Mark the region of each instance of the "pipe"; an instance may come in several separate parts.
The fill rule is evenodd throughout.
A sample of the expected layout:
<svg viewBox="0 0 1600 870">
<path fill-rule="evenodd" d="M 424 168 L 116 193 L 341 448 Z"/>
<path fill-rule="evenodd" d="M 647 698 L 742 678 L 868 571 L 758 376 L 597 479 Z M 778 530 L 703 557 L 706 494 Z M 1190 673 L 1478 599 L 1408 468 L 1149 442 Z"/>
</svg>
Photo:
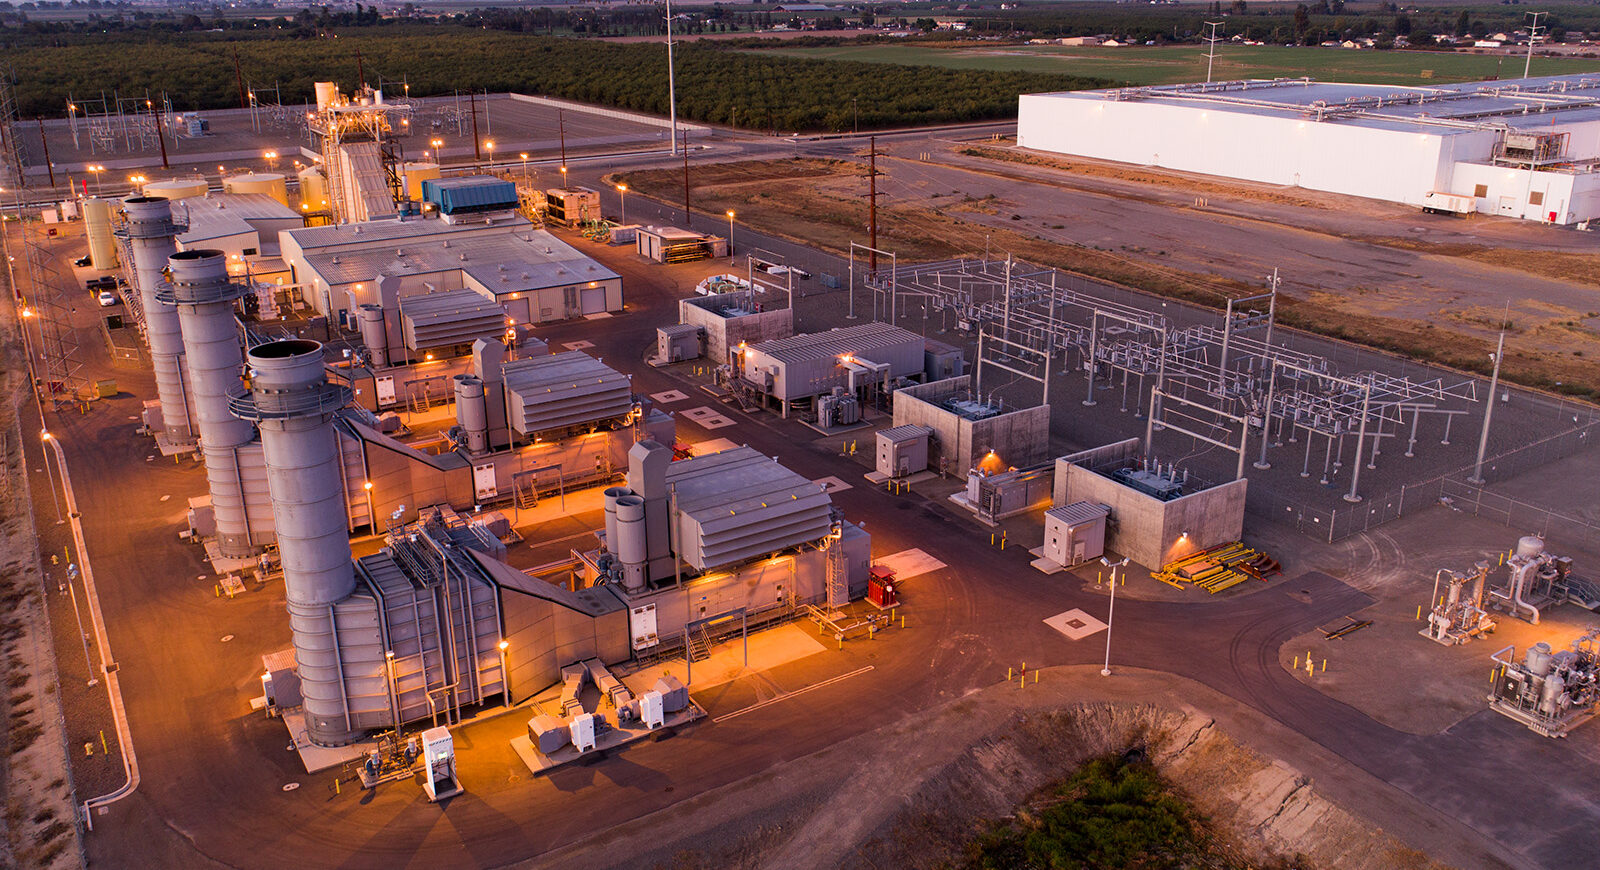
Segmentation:
<svg viewBox="0 0 1600 870">
<path fill-rule="evenodd" d="M 171 202 L 161 197 L 131 197 L 123 202 L 126 221 L 116 232 L 127 240 L 132 261 L 129 265 L 134 281 L 134 291 L 139 294 L 163 422 L 162 435 L 169 444 L 187 445 L 195 443 L 195 432 L 185 382 L 187 375 L 178 313 L 175 307 L 158 299 L 156 294 L 164 281 L 162 271 L 176 250 L 175 238 L 181 227 L 173 218 Z"/>
<path fill-rule="evenodd" d="M 217 525 L 217 541 L 223 557 L 246 558 L 260 550 L 249 529 L 249 518 L 236 449 L 250 442 L 255 435 L 250 422 L 230 414 L 229 395 L 238 389 L 244 358 L 232 307 L 247 292 L 245 286 L 229 281 L 224 253 L 215 249 L 176 252 L 168 259 L 172 282 L 161 285 L 156 294 L 157 302 L 175 306 L 185 352 L 194 414 Z"/>
<path fill-rule="evenodd" d="M 259 345 L 248 353 L 251 375 L 248 394 L 236 395 L 231 408 L 243 420 L 255 420 L 260 427 L 262 447 L 284 575 L 290 626 L 299 667 L 309 740 L 318 745 L 344 745 L 360 735 L 345 722 L 343 670 L 332 618 L 332 606 L 352 595 L 357 584 L 351 558 L 343 494 L 331 465 L 338 460 L 339 445 L 331 423 L 333 414 L 351 399 L 348 388 L 327 383 L 320 342 L 287 339 Z"/>
</svg>

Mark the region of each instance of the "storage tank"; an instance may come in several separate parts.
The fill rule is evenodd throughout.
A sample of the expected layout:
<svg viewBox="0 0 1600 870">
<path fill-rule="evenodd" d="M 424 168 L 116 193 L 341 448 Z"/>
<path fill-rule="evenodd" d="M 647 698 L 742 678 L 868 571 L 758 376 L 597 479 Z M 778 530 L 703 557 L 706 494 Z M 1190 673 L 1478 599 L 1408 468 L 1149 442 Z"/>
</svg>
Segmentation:
<svg viewBox="0 0 1600 870">
<path fill-rule="evenodd" d="M 645 584 L 645 563 L 647 551 L 647 536 L 645 522 L 645 500 L 636 494 L 617 497 L 616 504 L 617 539 L 615 551 L 624 568 L 624 588 L 630 592 L 643 591 Z"/>
<path fill-rule="evenodd" d="M 1536 676 L 1544 676 L 1550 673 L 1553 657 L 1550 646 L 1544 642 L 1539 642 L 1530 648 L 1525 655 L 1525 666 L 1529 672 Z"/>
<path fill-rule="evenodd" d="M 209 185 L 205 178 L 182 178 L 148 182 L 142 188 L 143 195 L 147 197 L 159 197 L 172 200 L 203 196 L 207 193 Z"/>
<path fill-rule="evenodd" d="M 92 268 L 99 270 L 111 270 L 117 267 L 116 245 L 112 227 L 112 205 L 110 201 L 97 198 L 84 200 L 83 207 L 86 232 Z"/>
<path fill-rule="evenodd" d="M 442 176 L 439 164 L 434 162 L 407 162 L 403 168 L 408 199 L 419 201 L 423 200 L 422 185 L 424 181 L 438 179 Z"/>
<path fill-rule="evenodd" d="M 322 210 L 327 204 L 328 195 L 326 178 L 318 167 L 306 167 L 299 172 L 299 195 L 302 211 L 309 211 L 313 212 Z"/>
<path fill-rule="evenodd" d="M 1537 536 L 1529 535 L 1519 538 L 1515 554 L 1520 557 L 1535 557 L 1544 552 L 1544 540 Z"/>
<path fill-rule="evenodd" d="M 370 364 L 376 368 L 388 367 L 387 340 L 384 311 L 380 305 L 364 304 L 358 308 L 358 322 L 362 342 L 368 352 Z"/>
<path fill-rule="evenodd" d="M 223 192 L 234 194 L 265 194 L 284 205 L 288 205 L 286 176 L 278 173 L 248 173 L 228 177 L 223 180 Z"/>
</svg>

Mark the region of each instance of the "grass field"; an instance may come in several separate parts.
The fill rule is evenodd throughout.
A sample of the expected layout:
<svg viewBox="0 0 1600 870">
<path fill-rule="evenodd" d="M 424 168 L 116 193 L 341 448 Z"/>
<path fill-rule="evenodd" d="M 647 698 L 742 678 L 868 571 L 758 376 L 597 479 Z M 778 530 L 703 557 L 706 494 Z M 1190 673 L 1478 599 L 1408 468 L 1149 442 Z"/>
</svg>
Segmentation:
<svg viewBox="0 0 1600 870">
<path fill-rule="evenodd" d="M 1155 84 L 1205 81 L 1206 72 L 1205 48 L 1197 46 L 1159 47 L 1128 46 L 1111 48 L 1022 45 L 948 48 L 920 45 L 849 45 L 823 48 L 781 48 L 763 50 L 792 56 L 909 65 L 921 64 L 962 69 L 1005 70 L 1101 77 L 1137 84 Z M 1503 78 L 1520 77 L 1524 61 L 1519 58 L 1439 52 L 1354 50 L 1273 46 L 1224 46 L 1218 49 L 1213 76 L 1215 80 L 1309 76 L 1322 81 L 1393 83 L 1397 84 L 1478 80 L 1498 75 Z M 1535 58 L 1531 70 L 1534 76 L 1600 71 L 1600 58 Z"/>
</svg>

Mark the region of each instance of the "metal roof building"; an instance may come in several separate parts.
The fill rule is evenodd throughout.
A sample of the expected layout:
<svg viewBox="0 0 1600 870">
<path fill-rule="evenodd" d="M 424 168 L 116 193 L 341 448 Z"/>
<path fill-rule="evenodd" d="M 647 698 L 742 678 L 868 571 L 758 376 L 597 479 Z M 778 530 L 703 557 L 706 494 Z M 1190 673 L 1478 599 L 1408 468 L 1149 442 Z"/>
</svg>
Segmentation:
<svg viewBox="0 0 1600 870">
<path fill-rule="evenodd" d="M 1568 225 L 1600 214 L 1600 75 L 1568 75 L 1507 81 L 1458 83 L 1424 87 L 1315 82 L 1309 79 L 1254 80 L 1024 95 L 1019 99 L 1019 145 L 1045 151 L 1366 197 L 1423 207 L 1430 192 L 1467 197 L 1475 211 Z"/>
<path fill-rule="evenodd" d="M 283 255 L 305 300 L 323 313 L 336 314 L 339 309 L 354 311 L 359 305 L 378 303 L 375 284 L 380 276 L 400 278 L 402 299 L 426 293 L 470 289 L 499 304 L 517 323 L 541 323 L 622 310 L 622 277 L 546 231 L 537 230 L 521 217 L 467 225 L 452 225 L 439 220 L 384 221 L 300 229 L 281 233 Z"/>
<path fill-rule="evenodd" d="M 924 370 L 924 339 L 917 334 L 890 324 L 874 322 L 815 333 L 802 334 L 748 345 L 743 355 L 741 371 L 744 378 L 783 402 L 801 400 L 830 392 L 835 387 L 855 388 L 897 378 L 921 374 Z"/>
<path fill-rule="evenodd" d="M 465 289 L 405 298 L 399 309 L 406 346 L 414 350 L 467 345 L 480 338 L 496 339 L 505 331 L 505 312 L 500 305 L 471 290 Z"/>
</svg>

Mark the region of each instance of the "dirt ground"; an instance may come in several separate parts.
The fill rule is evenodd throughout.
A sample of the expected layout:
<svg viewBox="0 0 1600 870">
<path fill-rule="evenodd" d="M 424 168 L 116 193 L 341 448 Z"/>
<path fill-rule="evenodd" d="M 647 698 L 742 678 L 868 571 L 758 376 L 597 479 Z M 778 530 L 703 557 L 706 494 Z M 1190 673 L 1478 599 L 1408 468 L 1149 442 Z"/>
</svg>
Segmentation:
<svg viewBox="0 0 1600 870">
<path fill-rule="evenodd" d="M 1277 312 L 1281 323 L 1395 352 L 1415 359 L 1486 374 L 1497 330 L 1507 326 L 1507 353 L 1502 376 L 1515 383 L 1577 395 L 1600 396 L 1600 309 L 1600 297 L 1590 292 L 1600 279 L 1600 255 L 1577 252 L 1507 250 L 1496 244 L 1444 244 L 1422 240 L 1359 235 L 1342 225 L 1308 223 L 1287 228 L 1309 238 L 1356 242 L 1396 258 L 1392 281 L 1379 286 L 1320 287 L 1286 284 Z M 909 262 L 1010 253 L 1017 258 L 1196 303 L 1219 307 L 1227 298 L 1260 292 L 1260 286 L 1227 277 L 1213 254 L 1154 249 L 1141 245 L 1064 244 L 1047 237 L 1061 224 L 1034 228 L 1019 213 L 1028 209 L 1003 197 L 970 195 L 927 189 L 913 196 L 880 197 L 878 246 Z M 868 211 L 866 167 L 847 160 L 799 159 L 727 163 L 695 167 L 691 173 L 691 205 L 714 212 L 734 210 L 742 222 L 770 233 L 835 252 L 847 252 L 851 242 L 865 242 Z M 1162 173 L 1029 158 L 1029 164 L 1161 189 L 1161 208 L 1212 210 L 1212 196 L 1269 206 L 1278 217 L 1335 212 L 1346 198 L 1184 178 Z M 1480 288 L 1463 288 L 1443 296 L 1422 277 L 1433 263 L 1467 263 L 1510 275 L 1518 269 L 1575 287 L 1567 300 L 1520 299 L 1510 315 L 1478 302 Z M 682 175 L 670 170 L 630 172 L 615 179 L 671 203 L 682 198 Z M 1005 160 L 985 159 L 975 171 L 1002 174 L 1021 152 L 951 145 L 951 153 L 1005 154 Z M 1232 228 L 1247 233 L 1251 219 L 1227 212 Z M 879 158 L 880 169 L 905 160 Z M 1194 195 L 1193 205 L 1170 200 Z"/>
<path fill-rule="evenodd" d="M 1138 748 L 1179 790 L 1213 831 L 1230 844 L 1247 867 L 1286 861 L 1299 868 L 1506 867 L 1504 856 L 1473 834 L 1400 797 L 1324 750 L 1301 753 L 1304 738 L 1262 718 L 1254 711 L 1165 675 L 1125 670 L 1108 682 L 1092 668 L 1048 669 L 1023 691 L 1010 684 L 985 688 L 825 750 L 801 764 L 786 765 L 643 819 L 627 830 L 606 832 L 601 839 L 544 856 L 530 866 L 555 867 L 577 854 L 618 856 L 593 866 L 693 868 L 930 868 L 944 866 L 987 820 L 1007 817 L 1089 758 Z M 1293 768 L 1277 758 L 1292 755 L 1304 762 Z M 1181 694 L 1198 699 L 1193 705 L 1175 698 Z"/>
<path fill-rule="evenodd" d="M 27 466 L 41 457 L 23 455 L 18 405 L 31 399 L 9 304 L 0 317 L 0 443 L 0 583 L 0 669 L 6 682 L 0 689 L 0 728 L 4 734 L 5 755 L 0 758 L 0 798 L 4 808 L 0 820 L 0 866 L 60 870 L 85 864 L 75 804 L 65 762 L 66 741 L 56 671 L 38 561 Z"/>
</svg>

